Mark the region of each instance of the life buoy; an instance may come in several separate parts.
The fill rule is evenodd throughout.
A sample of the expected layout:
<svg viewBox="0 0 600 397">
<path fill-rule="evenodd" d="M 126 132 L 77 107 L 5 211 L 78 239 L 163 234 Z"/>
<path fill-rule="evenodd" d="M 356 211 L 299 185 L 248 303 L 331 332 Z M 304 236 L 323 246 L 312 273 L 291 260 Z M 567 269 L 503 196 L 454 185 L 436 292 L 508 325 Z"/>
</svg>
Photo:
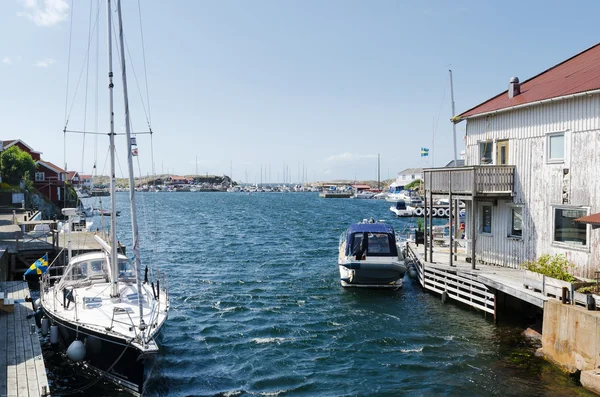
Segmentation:
<svg viewBox="0 0 600 397">
<path fill-rule="evenodd" d="M 433 208 L 432 211 L 432 215 L 433 217 L 437 217 L 439 215 L 438 210 L 439 209 Z"/>
<path fill-rule="evenodd" d="M 450 209 L 448 208 L 447 207 L 444 211 L 445 216 L 448 217 L 450 216 Z"/>
<path fill-rule="evenodd" d="M 415 215 L 418 216 L 422 216 L 423 214 L 423 208 L 419 207 L 417 207 L 414 211 Z"/>
</svg>

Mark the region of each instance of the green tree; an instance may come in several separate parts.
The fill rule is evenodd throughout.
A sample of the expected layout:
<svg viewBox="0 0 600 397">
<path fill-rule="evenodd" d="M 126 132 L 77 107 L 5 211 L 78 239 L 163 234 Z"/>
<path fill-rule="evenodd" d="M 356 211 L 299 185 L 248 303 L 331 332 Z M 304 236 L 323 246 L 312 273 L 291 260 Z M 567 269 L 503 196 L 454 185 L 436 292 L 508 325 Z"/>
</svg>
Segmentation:
<svg viewBox="0 0 600 397">
<path fill-rule="evenodd" d="M 405 189 L 414 190 L 419 190 L 422 183 L 423 183 L 421 179 L 417 179 L 413 181 L 406 185 L 405 184 Z"/>
<path fill-rule="evenodd" d="M 36 167 L 35 163 L 30 154 L 23 151 L 16 146 L 12 146 L 0 154 L 0 158 L 2 169 L 1 174 L 5 182 L 14 184 L 19 183 L 24 176 L 30 177 L 30 176 L 35 174 Z"/>
</svg>

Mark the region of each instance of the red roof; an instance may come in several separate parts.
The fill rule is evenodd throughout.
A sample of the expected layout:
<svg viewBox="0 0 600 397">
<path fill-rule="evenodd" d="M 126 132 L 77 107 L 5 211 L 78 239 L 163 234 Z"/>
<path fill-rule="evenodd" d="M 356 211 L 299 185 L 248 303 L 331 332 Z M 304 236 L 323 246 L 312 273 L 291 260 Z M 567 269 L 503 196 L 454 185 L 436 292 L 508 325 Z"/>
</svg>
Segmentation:
<svg viewBox="0 0 600 397">
<path fill-rule="evenodd" d="M 578 222 L 583 223 L 594 225 L 600 225 L 600 213 L 590 215 L 586 216 L 575 219 L 574 222 Z"/>
<path fill-rule="evenodd" d="M 520 88 L 521 93 L 512 98 L 508 98 L 508 90 L 496 96 L 459 115 L 458 119 L 462 119 L 484 113 L 553 98 L 600 89 L 600 43 L 521 83 Z"/>
<path fill-rule="evenodd" d="M 59 173 L 67 173 L 67 171 L 66 171 L 52 163 L 47 161 L 40 160 L 38 163 L 43 165 L 47 167 L 48 168 L 52 169 L 56 172 Z"/>
</svg>

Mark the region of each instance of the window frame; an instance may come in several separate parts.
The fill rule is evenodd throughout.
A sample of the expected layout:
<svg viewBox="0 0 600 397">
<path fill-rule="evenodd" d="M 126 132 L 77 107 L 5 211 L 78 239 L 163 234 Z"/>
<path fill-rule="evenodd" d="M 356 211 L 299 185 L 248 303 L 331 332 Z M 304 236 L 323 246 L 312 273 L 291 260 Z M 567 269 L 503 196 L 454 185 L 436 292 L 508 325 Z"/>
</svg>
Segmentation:
<svg viewBox="0 0 600 397">
<path fill-rule="evenodd" d="M 479 166 L 480 165 L 494 165 L 494 157 L 495 153 L 494 146 L 494 140 L 484 140 L 482 141 L 478 141 Z M 490 162 L 488 163 L 484 163 L 482 162 L 483 156 L 484 153 L 482 153 L 483 149 L 482 150 L 482 145 L 487 145 L 485 144 L 490 145 Z"/>
<path fill-rule="evenodd" d="M 589 252 L 590 248 L 590 225 L 585 224 L 586 238 L 586 243 L 585 245 L 559 241 L 555 240 L 556 231 L 555 227 L 556 217 L 556 209 L 563 209 L 580 210 L 585 211 L 585 214 L 581 216 L 586 216 L 590 214 L 590 206 L 571 205 L 561 204 L 559 205 L 551 205 L 551 217 L 552 221 L 551 226 L 551 245 L 557 247 L 574 250 L 587 251 Z"/>
<path fill-rule="evenodd" d="M 507 236 L 508 238 L 522 240 L 524 231 L 523 224 L 523 214 L 524 204 L 517 204 L 511 203 L 507 205 L 510 212 L 508 219 L 508 231 Z M 521 236 L 513 234 L 514 218 L 514 210 L 518 209 L 521 210 Z"/>
<path fill-rule="evenodd" d="M 545 149 L 546 163 L 549 164 L 561 164 L 565 162 L 566 154 L 566 134 L 567 130 L 561 130 L 557 131 L 549 132 L 545 134 L 545 139 L 546 151 Z M 562 158 L 550 158 L 551 151 L 551 147 L 550 143 L 552 138 L 557 136 L 563 136 L 563 154 Z"/>
<path fill-rule="evenodd" d="M 34 181 L 37 182 L 41 182 L 45 181 L 45 172 L 40 172 L 36 171 L 34 177 Z M 41 175 L 41 179 L 37 177 L 40 175 Z"/>
<path fill-rule="evenodd" d="M 482 202 L 479 206 L 479 233 L 480 235 L 489 236 L 493 236 L 493 209 L 494 205 L 491 203 Z M 483 231 L 484 221 L 483 223 L 484 217 L 484 208 L 489 206 L 490 210 L 490 231 L 488 232 Z"/>
</svg>

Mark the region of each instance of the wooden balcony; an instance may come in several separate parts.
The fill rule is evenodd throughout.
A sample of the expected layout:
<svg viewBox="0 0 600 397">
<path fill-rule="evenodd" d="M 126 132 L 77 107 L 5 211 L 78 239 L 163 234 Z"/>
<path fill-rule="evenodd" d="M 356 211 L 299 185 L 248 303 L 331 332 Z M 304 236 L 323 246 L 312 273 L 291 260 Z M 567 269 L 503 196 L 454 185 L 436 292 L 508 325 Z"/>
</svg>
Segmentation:
<svg viewBox="0 0 600 397">
<path fill-rule="evenodd" d="M 453 195 L 459 196 L 482 197 L 512 197 L 514 190 L 514 166 L 506 165 L 499 166 L 487 165 L 479 166 L 457 167 L 433 168 L 423 170 L 425 191 L 429 193 L 441 195 L 448 195 L 451 191 Z"/>
</svg>

